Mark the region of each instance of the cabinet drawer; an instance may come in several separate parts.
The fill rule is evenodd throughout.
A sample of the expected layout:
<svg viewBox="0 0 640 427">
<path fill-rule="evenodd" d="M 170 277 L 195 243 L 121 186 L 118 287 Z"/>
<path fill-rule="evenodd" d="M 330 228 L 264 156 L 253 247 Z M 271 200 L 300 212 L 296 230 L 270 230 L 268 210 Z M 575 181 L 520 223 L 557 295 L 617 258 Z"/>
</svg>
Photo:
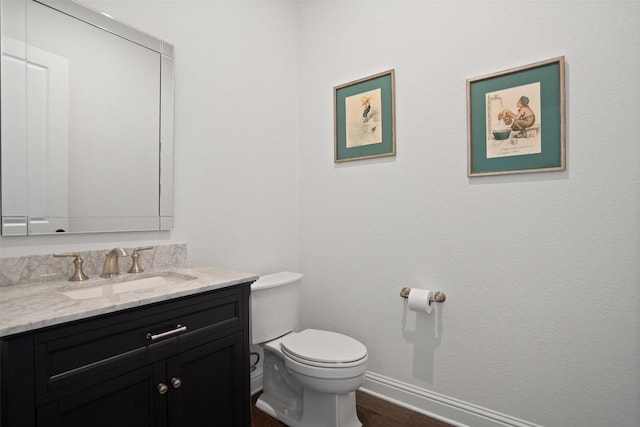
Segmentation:
<svg viewBox="0 0 640 427">
<path fill-rule="evenodd" d="M 50 328 L 35 335 L 35 378 L 37 396 L 67 386 L 85 387 L 102 381 L 120 371 L 126 371 L 161 358 L 177 354 L 182 348 L 197 344 L 208 337 L 232 332 L 244 326 L 243 320 L 242 287 L 236 286 L 114 313 Z"/>
</svg>

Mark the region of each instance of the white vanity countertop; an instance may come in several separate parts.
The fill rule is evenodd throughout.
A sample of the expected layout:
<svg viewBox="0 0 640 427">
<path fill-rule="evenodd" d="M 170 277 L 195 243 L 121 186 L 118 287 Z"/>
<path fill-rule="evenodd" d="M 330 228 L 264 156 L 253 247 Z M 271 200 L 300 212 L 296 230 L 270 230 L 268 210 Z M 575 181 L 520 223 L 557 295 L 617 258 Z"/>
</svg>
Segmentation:
<svg viewBox="0 0 640 427">
<path fill-rule="evenodd" d="M 11 335 L 36 329 L 157 302 L 254 281 L 259 277 L 256 275 L 210 267 L 190 267 L 153 271 L 149 270 L 139 274 L 123 273 L 112 279 L 94 278 L 79 282 L 57 281 L 0 287 L 0 337 Z M 166 284 L 146 289 L 135 289 L 140 282 L 131 282 L 131 280 L 165 276 L 169 279 Z M 99 294 L 111 294 L 82 299 L 73 299 L 63 293 L 81 290 L 89 290 L 96 287 Z M 189 280 L 179 280 L 180 275 L 189 276 Z M 127 284 L 131 285 L 131 292 L 126 288 Z"/>
</svg>

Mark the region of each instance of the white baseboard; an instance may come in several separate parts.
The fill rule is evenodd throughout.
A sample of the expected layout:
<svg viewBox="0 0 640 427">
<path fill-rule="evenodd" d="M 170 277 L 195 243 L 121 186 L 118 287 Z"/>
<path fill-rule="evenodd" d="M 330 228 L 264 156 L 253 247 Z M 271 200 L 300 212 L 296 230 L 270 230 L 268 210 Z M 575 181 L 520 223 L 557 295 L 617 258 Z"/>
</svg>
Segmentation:
<svg viewBox="0 0 640 427">
<path fill-rule="evenodd" d="M 469 426 L 478 427 L 542 427 L 542 426 L 491 410 L 405 383 L 371 372 L 367 371 L 361 391 L 365 392 L 403 407 L 459 427 L 465 427 Z"/>
<path fill-rule="evenodd" d="M 397 405 L 459 427 L 542 427 L 542 426 L 485 408 L 405 383 L 372 372 L 366 371 L 364 382 L 360 390 Z M 251 375 L 251 394 L 253 395 L 262 389 L 262 379 L 263 371 L 261 365 Z"/>
</svg>

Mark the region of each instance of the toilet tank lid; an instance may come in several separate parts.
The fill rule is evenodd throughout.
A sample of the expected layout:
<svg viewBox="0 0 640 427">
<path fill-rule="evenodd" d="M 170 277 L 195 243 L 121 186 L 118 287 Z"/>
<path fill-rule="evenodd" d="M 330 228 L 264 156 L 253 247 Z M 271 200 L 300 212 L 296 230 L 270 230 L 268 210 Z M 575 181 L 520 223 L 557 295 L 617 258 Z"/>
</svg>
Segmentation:
<svg viewBox="0 0 640 427">
<path fill-rule="evenodd" d="M 304 276 L 298 273 L 288 272 L 280 272 L 278 273 L 261 276 L 252 284 L 251 289 L 254 291 L 266 289 L 273 287 L 285 285 L 298 281 Z"/>
</svg>

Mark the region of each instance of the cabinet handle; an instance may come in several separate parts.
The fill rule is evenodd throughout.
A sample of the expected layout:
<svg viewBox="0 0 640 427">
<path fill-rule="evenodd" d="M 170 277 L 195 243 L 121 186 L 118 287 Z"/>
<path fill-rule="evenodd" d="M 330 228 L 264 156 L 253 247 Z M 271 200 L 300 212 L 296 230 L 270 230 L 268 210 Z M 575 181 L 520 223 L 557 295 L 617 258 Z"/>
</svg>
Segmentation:
<svg viewBox="0 0 640 427">
<path fill-rule="evenodd" d="M 171 379 L 171 385 L 176 389 L 180 387 L 181 385 L 182 384 L 180 379 L 175 377 Z"/>
<path fill-rule="evenodd" d="M 168 387 L 167 385 L 163 383 L 159 383 L 157 386 L 157 390 L 160 395 L 164 395 L 168 391 Z"/>
<path fill-rule="evenodd" d="M 146 338 L 151 341 L 154 341 L 158 339 L 167 337 L 187 330 L 187 327 L 180 324 L 176 325 L 175 329 L 157 334 L 155 334 L 147 333 Z"/>
</svg>

